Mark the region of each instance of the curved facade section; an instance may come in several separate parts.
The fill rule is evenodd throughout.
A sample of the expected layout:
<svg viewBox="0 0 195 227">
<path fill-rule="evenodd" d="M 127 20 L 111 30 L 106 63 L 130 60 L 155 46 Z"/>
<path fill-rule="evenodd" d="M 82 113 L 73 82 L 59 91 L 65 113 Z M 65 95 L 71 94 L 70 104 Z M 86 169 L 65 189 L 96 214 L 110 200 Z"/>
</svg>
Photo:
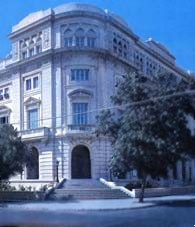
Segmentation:
<svg viewBox="0 0 195 227">
<path fill-rule="evenodd" d="M 14 26 L 10 38 L 12 45 L 12 55 L 0 62 L 0 123 L 12 123 L 19 131 L 23 139 L 29 146 L 37 149 L 38 153 L 36 157 L 36 181 L 52 181 L 56 179 L 57 169 L 60 179 L 65 178 L 98 178 L 102 177 L 109 179 L 110 175 L 108 165 L 113 152 L 110 142 L 107 138 L 96 138 L 93 133 L 96 122 L 96 117 L 101 109 L 111 106 L 110 97 L 114 94 L 118 80 L 131 70 L 139 70 L 149 76 L 155 76 L 162 72 L 168 71 L 180 77 L 188 77 L 186 73 L 175 65 L 175 59 L 166 48 L 151 39 L 145 43 L 141 41 L 137 35 L 133 33 L 121 18 L 96 7 L 84 4 L 66 4 L 55 8 L 31 14 Z M 16 176 L 15 180 L 26 180 L 30 175 L 27 167 L 21 176 Z M 195 171 L 191 169 L 191 178 L 195 180 Z M 129 179 L 135 179 L 134 174 L 128 174 Z M 86 165 L 88 172 L 82 172 Z M 188 163 L 189 168 L 193 163 Z"/>
</svg>

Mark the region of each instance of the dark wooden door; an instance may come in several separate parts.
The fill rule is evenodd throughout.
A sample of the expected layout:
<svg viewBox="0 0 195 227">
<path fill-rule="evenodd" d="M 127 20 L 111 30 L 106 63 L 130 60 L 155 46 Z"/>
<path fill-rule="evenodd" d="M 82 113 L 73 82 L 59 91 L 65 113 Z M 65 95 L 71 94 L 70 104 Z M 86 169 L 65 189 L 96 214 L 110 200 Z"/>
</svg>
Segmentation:
<svg viewBox="0 0 195 227">
<path fill-rule="evenodd" d="M 90 154 L 88 148 L 82 145 L 78 145 L 80 146 L 75 147 L 72 152 L 72 168 L 71 170 L 72 174 L 72 178 L 75 179 L 82 179 L 91 178 L 91 167 Z"/>
</svg>

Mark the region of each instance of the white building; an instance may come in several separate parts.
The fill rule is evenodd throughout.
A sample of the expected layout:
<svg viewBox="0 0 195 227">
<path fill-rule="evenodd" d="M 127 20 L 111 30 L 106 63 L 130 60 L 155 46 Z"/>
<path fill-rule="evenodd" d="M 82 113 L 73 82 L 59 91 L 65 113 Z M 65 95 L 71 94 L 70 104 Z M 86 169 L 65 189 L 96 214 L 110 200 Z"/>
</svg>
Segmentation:
<svg viewBox="0 0 195 227">
<path fill-rule="evenodd" d="M 21 176 L 19 175 L 12 179 L 18 181 L 50 182 L 57 178 L 56 170 L 57 160 L 59 164 L 58 173 L 59 178 L 96 178 L 103 177 L 109 179 L 108 163 L 112 154 L 112 150 L 109 141 L 105 138 L 98 139 L 92 134 L 95 124 L 95 116 L 99 113 L 95 110 L 111 106 L 110 96 L 114 94 L 117 81 L 121 76 L 136 68 L 148 75 L 154 75 L 167 70 L 180 77 L 188 77 L 187 73 L 175 64 L 175 58 L 165 47 L 151 39 L 144 42 L 129 28 L 127 23 L 119 16 L 89 5 L 71 3 L 43 11 L 36 12 L 29 15 L 12 28 L 9 38 L 12 44 L 12 54 L 0 62 L 0 123 L 12 123 L 20 132 L 23 139 L 32 149 L 34 159 L 38 159 L 33 168 L 27 167 Z M 195 179 L 194 161 L 188 162 L 184 169 L 185 173 L 185 179 L 180 175 L 174 180 L 184 180 Z M 181 171 L 182 165 L 178 164 L 178 170 Z"/>
</svg>

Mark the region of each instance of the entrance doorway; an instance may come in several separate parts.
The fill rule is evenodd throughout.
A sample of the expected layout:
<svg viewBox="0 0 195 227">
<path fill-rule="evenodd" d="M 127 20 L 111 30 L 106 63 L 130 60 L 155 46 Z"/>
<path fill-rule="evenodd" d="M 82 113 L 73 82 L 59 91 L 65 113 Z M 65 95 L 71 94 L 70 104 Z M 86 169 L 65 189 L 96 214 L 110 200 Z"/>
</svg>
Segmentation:
<svg viewBox="0 0 195 227">
<path fill-rule="evenodd" d="M 89 150 L 86 146 L 82 145 L 77 145 L 72 151 L 71 167 L 71 171 L 72 179 L 82 179 L 91 178 L 91 165 L 90 154 Z"/>
<path fill-rule="evenodd" d="M 28 162 L 26 166 L 27 175 L 27 179 L 39 179 L 39 154 L 38 150 L 34 147 L 32 147 L 29 151 L 30 155 L 29 153 L 29 158 Z"/>
</svg>

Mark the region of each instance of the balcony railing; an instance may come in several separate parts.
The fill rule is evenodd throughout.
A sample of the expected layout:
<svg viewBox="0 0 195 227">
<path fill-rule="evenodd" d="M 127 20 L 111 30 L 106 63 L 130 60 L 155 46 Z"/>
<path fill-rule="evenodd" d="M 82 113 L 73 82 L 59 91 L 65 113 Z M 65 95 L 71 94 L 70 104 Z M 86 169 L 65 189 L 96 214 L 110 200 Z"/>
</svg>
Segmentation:
<svg viewBox="0 0 195 227">
<path fill-rule="evenodd" d="M 36 139 L 40 138 L 47 139 L 49 135 L 49 128 L 45 127 L 43 127 L 41 128 L 31 129 L 23 130 L 19 132 L 19 136 L 21 136 L 21 138 L 25 140 L 30 139 Z"/>
<path fill-rule="evenodd" d="M 95 128 L 94 125 L 68 125 L 68 132 L 93 132 Z"/>
</svg>

